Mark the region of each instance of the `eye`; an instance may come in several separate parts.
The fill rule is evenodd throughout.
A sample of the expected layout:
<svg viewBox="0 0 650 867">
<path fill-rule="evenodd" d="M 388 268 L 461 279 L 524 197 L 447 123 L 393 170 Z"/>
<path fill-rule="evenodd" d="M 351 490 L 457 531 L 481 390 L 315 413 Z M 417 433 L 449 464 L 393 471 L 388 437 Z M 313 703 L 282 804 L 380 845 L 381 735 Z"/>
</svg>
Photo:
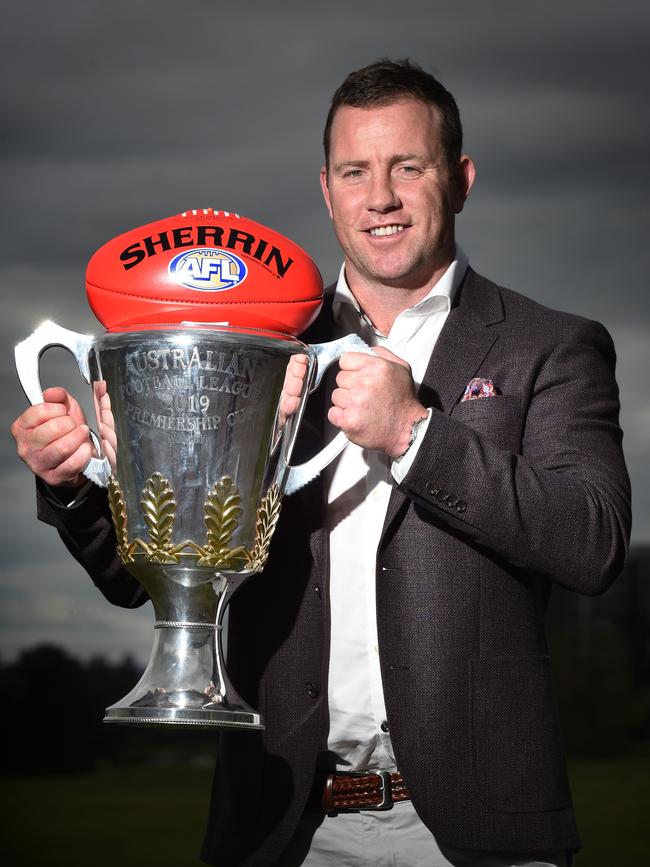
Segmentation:
<svg viewBox="0 0 650 867">
<path fill-rule="evenodd" d="M 421 174 L 421 170 L 418 166 L 407 164 L 405 165 L 398 166 L 396 170 L 398 174 L 409 177 L 416 177 Z"/>
<path fill-rule="evenodd" d="M 362 170 L 357 168 L 352 168 L 344 171 L 342 177 L 346 179 L 356 179 L 362 177 Z"/>
</svg>

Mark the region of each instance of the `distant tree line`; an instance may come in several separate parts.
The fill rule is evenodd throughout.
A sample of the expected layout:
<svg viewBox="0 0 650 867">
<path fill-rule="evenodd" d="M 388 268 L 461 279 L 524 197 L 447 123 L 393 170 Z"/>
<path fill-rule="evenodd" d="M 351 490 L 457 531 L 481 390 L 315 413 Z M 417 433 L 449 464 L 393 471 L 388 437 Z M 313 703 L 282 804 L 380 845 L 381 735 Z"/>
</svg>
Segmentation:
<svg viewBox="0 0 650 867">
<path fill-rule="evenodd" d="M 127 694 L 142 674 L 140 667 L 128 657 L 115 664 L 98 657 L 83 663 L 59 647 L 43 645 L 25 651 L 13 662 L 0 664 L 0 690 L 6 734 L 0 759 L 0 771 L 10 773 L 88 772 L 100 763 L 123 764 L 162 761 L 165 757 L 183 761 L 215 758 L 218 730 L 179 729 L 172 727 L 147 728 L 102 723 L 105 708 Z M 650 547 L 634 549 L 625 573 L 607 594 L 592 599 L 561 591 L 554 594 L 549 617 L 549 636 L 566 746 L 570 755 L 614 755 L 635 751 L 650 740 Z"/>
<path fill-rule="evenodd" d="M 128 656 L 115 665 L 98 656 L 87 662 L 80 661 L 61 648 L 51 645 L 41 645 L 25 651 L 13 662 L 0 665 L 0 693 L 3 697 L 5 733 L 0 761 L 2 773 L 23 774 L 90 771 L 100 763 L 127 764 L 160 761 L 169 755 L 180 761 L 193 761 L 199 756 L 207 758 L 216 755 L 216 733 L 165 727 L 153 728 L 102 723 L 105 708 L 128 693 L 142 674 L 142 669 Z"/>
</svg>

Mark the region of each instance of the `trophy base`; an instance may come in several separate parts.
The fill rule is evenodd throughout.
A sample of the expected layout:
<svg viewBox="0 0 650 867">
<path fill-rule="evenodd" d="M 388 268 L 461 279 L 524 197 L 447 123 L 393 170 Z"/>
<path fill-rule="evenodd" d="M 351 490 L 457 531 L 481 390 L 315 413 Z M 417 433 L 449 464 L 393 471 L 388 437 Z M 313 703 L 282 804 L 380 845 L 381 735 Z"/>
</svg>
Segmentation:
<svg viewBox="0 0 650 867">
<path fill-rule="evenodd" d="M 106 710 L 103 722 L 145 726 L 173 725 L 177 727 L 187 727 L 206 726 L 252 730 L 264 730 L 260 715 L 254 711 L 218 709 L 202 709 L 127 707 L 111 707 Z"/>
<path fill-rule="evenodd" d="M 197 584 L 188 588 L 199 597 L 190 613 L 193 618 L 181 621 L 157 620 L 155 624 L 153 649 L 149 663 L 140 680 L 128 694 L 106 709 L 103 722 L 154 727 L 167 726 L 194 728 L 198 726 L 247 730 L 264 730 L 261 715 L 240 698 L 230 683 L 222 663 L 221 626 L 216 624 L 227 596 L 225 579 L 219 595 L 215 591 L 215 582 Z M 201 595 L 207 587 L 207 600 Z M 202 623 L 198 616 L 207 618 Z M 236 575 L 233 584 L 241 577 Z"/>
</svg>

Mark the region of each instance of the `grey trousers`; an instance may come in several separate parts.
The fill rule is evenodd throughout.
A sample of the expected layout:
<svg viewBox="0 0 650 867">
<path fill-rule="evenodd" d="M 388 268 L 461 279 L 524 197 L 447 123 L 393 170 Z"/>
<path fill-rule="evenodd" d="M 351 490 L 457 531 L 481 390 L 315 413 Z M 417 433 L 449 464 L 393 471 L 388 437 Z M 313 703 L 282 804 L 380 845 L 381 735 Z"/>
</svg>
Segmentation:
<svg viewBox="0 0 650 867">
<path fill-rule="evenodd" d="M 390 811 L 362 811 L 325 816 L 306 813 L 290 845 L 276 867 L 385 867 L 570 867 L 572 858 L 569 853 L 559 852 L 500 853 L 450 849 L 438 845 L 434 837 L 419 818 L 410 801 L 396 802 Z"/>
</svg>

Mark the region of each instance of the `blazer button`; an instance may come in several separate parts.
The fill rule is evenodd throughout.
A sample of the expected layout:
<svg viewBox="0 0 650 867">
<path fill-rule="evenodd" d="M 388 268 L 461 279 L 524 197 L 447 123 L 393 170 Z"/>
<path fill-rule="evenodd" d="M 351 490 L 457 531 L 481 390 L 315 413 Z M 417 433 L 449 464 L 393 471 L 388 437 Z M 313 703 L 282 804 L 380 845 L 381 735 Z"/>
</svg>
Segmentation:
<svg viewBox="0 0 650 867">
<path fill-rule="evenodd" d="M 318 698 L 320 691 L 317 685 L 311 682 L 306 684 L 307 689 L 307 693 L 310 697 L 314 699 Z"/>
<path fill-rule="evenodd" d="M 318 585 L 313 585 L 313 589 L 318 599 L 322 599 L 322 591 L 320 586 Z"/>
<path fill-rule="evenodd" d="M 454 508 L 457 505 L 458 499 L 451 494 L 448 494 L 445 500 L 446 505 L 450 507 L 450 508 Z"/>
<path fill-rule="evenodd" d="M 445 500 L 448 495 L 446 491 L 442 489 L 438 489 L 436 492 L 435 496 L 437 500 L 441 502 L 445 501 Z"/>
<path fill-rule="evenodd" d="M 455 506 L 455 508 L 458 513 L 464 513 L 467 507 L 467 504 L 464 500 L 460 499 L 459 499 Z"/>
<path fill-rule="evenodd" d="M 387 721 L 384 720 L 380 725 L 380 728 L 382 732 L 387 733 L 389 732 L 389 727 Z"/>
<path fill-rule="evenodd" d="M 426 486 L 426 491 L 430 496 L 435 497 L 439 490 L 439 486 L 435 485 L 436 484 L 429 482 Z"/>
</svg>

